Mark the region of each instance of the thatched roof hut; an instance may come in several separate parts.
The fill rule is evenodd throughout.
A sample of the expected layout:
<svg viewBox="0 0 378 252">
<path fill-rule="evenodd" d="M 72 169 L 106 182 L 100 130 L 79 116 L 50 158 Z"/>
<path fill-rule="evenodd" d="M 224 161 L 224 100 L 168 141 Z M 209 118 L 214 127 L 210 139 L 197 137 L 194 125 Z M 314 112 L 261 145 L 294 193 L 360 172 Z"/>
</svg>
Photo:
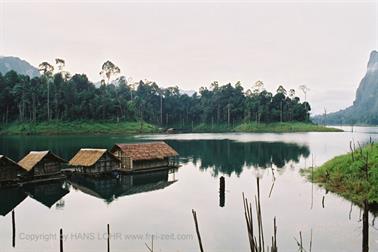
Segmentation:
<svg viewBox="0 0 378 252">
<path fill-rule="evenodd" d="M 150 169 L 161 167 L 169 166 L 170 162 L 170 158 L 178 156 L 178 153 L 170 146 L 161 140 L 160 142 L 147 142 L 143 143 L 121 144 L 117 144 L 112 147 L 111 152 L 122 161 L 122 168 L 127 170 Z"/>
<path fill-rule="evenodd" d="M 61 158 L 50 151 L 32 151 L 21 160 L 18 163 L 21 167 L 28 171 L 30 171 L 34 168 L 43 163 L 66 163 L 67 161 Z"/>
<path fill-rule="evenodd" d="M 126 157 L 130 158 L 135 161 L 142 160 L 165 159 L 163 158 L 177 156 L 178 154 L 173 148 L 161 140 L 160 142 L 133 143 L 131 144 L 116 144 L 111 150 L 112 153 L 116 151 L 116 150 L 120 150 L 124 153 Z"/>
<path fill-rule="evenodd" d="M 69 161 L 69 165 L 78 169 L 77 171 L 83 172 L 87 171 L 91 173 L 108 172 L 118 168 L 120 164 L 120 160 L 107 150 L 105 149 L 89 149 L 80 149 L 78 153 Z"/>
</svg>

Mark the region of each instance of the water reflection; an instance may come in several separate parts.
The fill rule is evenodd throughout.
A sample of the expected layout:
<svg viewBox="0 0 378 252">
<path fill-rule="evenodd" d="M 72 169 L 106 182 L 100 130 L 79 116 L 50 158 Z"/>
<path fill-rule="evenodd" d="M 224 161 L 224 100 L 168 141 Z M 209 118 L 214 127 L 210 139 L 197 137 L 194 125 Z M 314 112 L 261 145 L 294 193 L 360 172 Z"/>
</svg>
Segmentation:
<svg viewBox="0 0 378 252">
<path fill-rule="evenodd" d="M 64 208 L 64 201 L 62 200 L 70 191 L 71 186 L 75 189 L 92 196 L 105 200 L 105 202 L 110 203 L 119 197 L 147 192 L 164 189 L 177 181 L 173 175 L 175 170 L 167 170 L 131 175 L 124 175 L 116 177 L 109 177 L 97 178 L 78 175 L 72 175 L 68 180 L 58 180 L 47 182 L 31 184 L 27 184 L 21 187 L 4 188 L 0 189 L 0 215 L 6 216 L 28 197 L 32 198 L 48 208 L 56 205 L 57 208 Z"/>
<path fill-rule="evenodd" d="M 273 165 L 279 168 L 283 167 L 290 161 L 297 163 L 301 157 L 307 158 L 310 154 L 310 149 L 306 146 L 292 143 L 276 142 L 239 142 L 228 140 L 207 140 L 185 141 L 174 141 L 172 140 L 167 142 L 180 153 L 180 157 L 189 158 L 196 164 L 200 163 L 200 169 L 213 169 L 214 176 L 216 176 L 220 173 L 230 175 L 233 173 L 240 176 L 244 166 L 265 168 L 270 167 Z M 185 160 L 181 161 L 185 163 L 189 161 Z"/>
<path fill-rule="evenodd" d="M 50 208 L 61 199 L 70 192 L 63 180 L 59 180 L 61 181 L 55 181 L 43 183 L 34 184 L 30 184 L 23 187 L 27 195 L 49 208 Z"/>
<path fill-rule="evenodd" d="M 362 222 L 363 220 L 362 237 L 362 252 L 368 252 L 369 250 L 369 206 L 366 200 L 363 205 L 363 215 Z"/>
<path fill-rule="evenodd" d="M 23 201 L 27 198 L 27 194 L 21 189 L 19 188 L 5 188 L 0 190 L 0 215 L 5 216 L 15 208 Z"/>
<path fill-rule="evenodd" d="M 108 203 L 110 203 L 116 199 L 123 196 L 158 190 L 166 188 L 178 180 L 169 180 L 169 170 L 164 170 L 155 172 L 130 175 L 122 175 L 118 177 L 98 178 L 76 175 L 74 175 L 68 180 L 74 189 L 79 190 L 84 193 L 104 200 Z"/>
</svg>

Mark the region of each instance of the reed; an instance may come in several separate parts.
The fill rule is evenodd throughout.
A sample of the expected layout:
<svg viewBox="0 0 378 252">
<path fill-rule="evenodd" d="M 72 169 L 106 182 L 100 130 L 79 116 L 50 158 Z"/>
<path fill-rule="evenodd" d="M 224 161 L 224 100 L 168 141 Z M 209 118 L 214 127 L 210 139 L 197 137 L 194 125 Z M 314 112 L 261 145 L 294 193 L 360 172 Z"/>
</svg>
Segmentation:
<svg viewBox="0 0 378 252">
<path fill-rule="evenodd" d="M 249 241 L 250 247 L 250 252 L 278 252 L 277 243 L 277 230 L 276 217 L 274 217 L 273 226 L 274 231 L 271 240 L 271 246 L 270 250 L 268 245 L 265 249 L 265 243 L 263 227 L 262 211 L 261 207 L 260 188 L 259 178 L 257 178 L 257 196 L 255 196 L 256 220 L 257 229 L 257 233 L 255 233 L 254 224 L 254 218 L 252 205 L 245 196 L 243 192 L 242 196 L 243 198 L 244 214 L 246 222 Z"/>
</svg>

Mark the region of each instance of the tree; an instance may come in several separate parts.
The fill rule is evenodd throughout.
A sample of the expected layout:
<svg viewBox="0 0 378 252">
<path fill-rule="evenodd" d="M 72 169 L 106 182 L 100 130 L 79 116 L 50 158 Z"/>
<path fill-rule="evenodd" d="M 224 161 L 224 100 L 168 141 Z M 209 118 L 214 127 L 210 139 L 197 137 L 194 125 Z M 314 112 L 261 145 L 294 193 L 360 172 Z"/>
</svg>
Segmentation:
<svg viewBox="0 0 378 252">
<path fill-rule="evenodd" d="M 192 95 L 182 94 L 178 86 L 162 88 L 155 82 L 146 80 L 137 82 L 130 80 L 126 81 L 125 75 L 115 79 L 113 74 L 108 75 L 108 84 L 97 87 L 89 81 L 85 74 L 75 74 L 69 79 L 62 76 L 64 61 L 58 59 L 56 68 L 58 72 L 53 75 L 54 68 L 47 62 L 41 63 L 40 70 L 43 75 L 32 79 L 12 71 L 0 76 L 0 103 L 5 105 L 0 107 L 0 121 L 6 123 L 13 121 L 28 121 L 33 122 L 51 120 L 106 120 L 115 121 L 124 120 L 141 122 L 141 130 L 144 121 L 157 125 L 168 127 L 188 127 L 201 124 L 215 124 L 232 126 L 243 121 L 254 121 L 258 124 L 262 122 L 267 123 L 289 121 L 307 121 L 309 117 L 310 105 L 307 101 L 301 102 L 299 98 L 295 96 L 295 90 L 289 89 L 288 96 L 284 86 L 279 86 L 274 94 L 264 89 L 262 81 L 258 81 L 252 88 L 245 91 L 241 82 L 222 84 L 213 81 L 208 87 L 201 87 L 199 92 Z"/>
<path fill-rule="evenodd" d="M 304 102 L 306 113 L 307 116 L 308 112 L 308 111 L 312 110 L 311 109 L 307 102 L 307 94 L 309 90 L 310 92 L 310 89 L 305 85 L 300 85 L 299 88 L 304 94 L 305 98 Z M 309 114 L 307 119 L 306 117 L 306 120 L 308 120 L 309 116 Z"/>
<path fill-rule="evenodd" d="M 50 64 L 47 62 L 42 62 L 39 66 L 39 70 L 42 74 L 44 78 L 44 80 L 47 85 L 47 120 L 50 120 L 50 85 L 51 79 L 54 69 L 54 67 Z"/>
<path fill-rule="evenodd" d="M 109 84 L 110 82 L 111 77 L 112 77 L 120 73 L 120 68 L 114 64 L 110 61 L 108 59 L 102 66 L 102 70 L 100 71 L 100 75 L 103 77 L 102 82 L 103 83 L 105 83 L 105 78 L 106 80 L 106 84 Z"/>
<path fill-rule="evenodd" d="M 310 92 L 310 89 L 305 85 L 300 85 L 299 88 L 304 94 L 305 98 L 305 103 L 307 100 L 307 94 L 309 90 Z"/>
</svg>

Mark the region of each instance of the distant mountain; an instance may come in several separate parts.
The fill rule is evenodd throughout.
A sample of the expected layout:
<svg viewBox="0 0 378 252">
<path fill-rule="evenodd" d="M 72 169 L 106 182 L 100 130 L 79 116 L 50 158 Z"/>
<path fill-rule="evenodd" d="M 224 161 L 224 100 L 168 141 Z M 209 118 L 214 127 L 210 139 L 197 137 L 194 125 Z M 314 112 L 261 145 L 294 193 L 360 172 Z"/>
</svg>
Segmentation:
<svg viewBox="0 0 378 252">
<path fill-rule="evenodd" d="M 334 124 L 373 124 L 378 125 L 378 51 L 371 51 L 370 58 L 367 67 L 367 71 L 364 77 L 361 81 L 356 93 L 356 97 L 353 105 L 343 110 L 333 113 L 326 115 L 320 115 L 313 118 L 314 121 L 319 123 Z"/>
<path fill-rule="evenodd" d="M 4 74 L 8 72 L 9 71 L 13 70 L 20 74 L 27 75 L 31 77 L 41 76 L 37 68 L 33 66 L 29 63 L 28 62 L 17 57 L 13 57 L 9 56 L 5 57 L 4 56 L 0 56 L 0 73 Z"/>
</svg>

